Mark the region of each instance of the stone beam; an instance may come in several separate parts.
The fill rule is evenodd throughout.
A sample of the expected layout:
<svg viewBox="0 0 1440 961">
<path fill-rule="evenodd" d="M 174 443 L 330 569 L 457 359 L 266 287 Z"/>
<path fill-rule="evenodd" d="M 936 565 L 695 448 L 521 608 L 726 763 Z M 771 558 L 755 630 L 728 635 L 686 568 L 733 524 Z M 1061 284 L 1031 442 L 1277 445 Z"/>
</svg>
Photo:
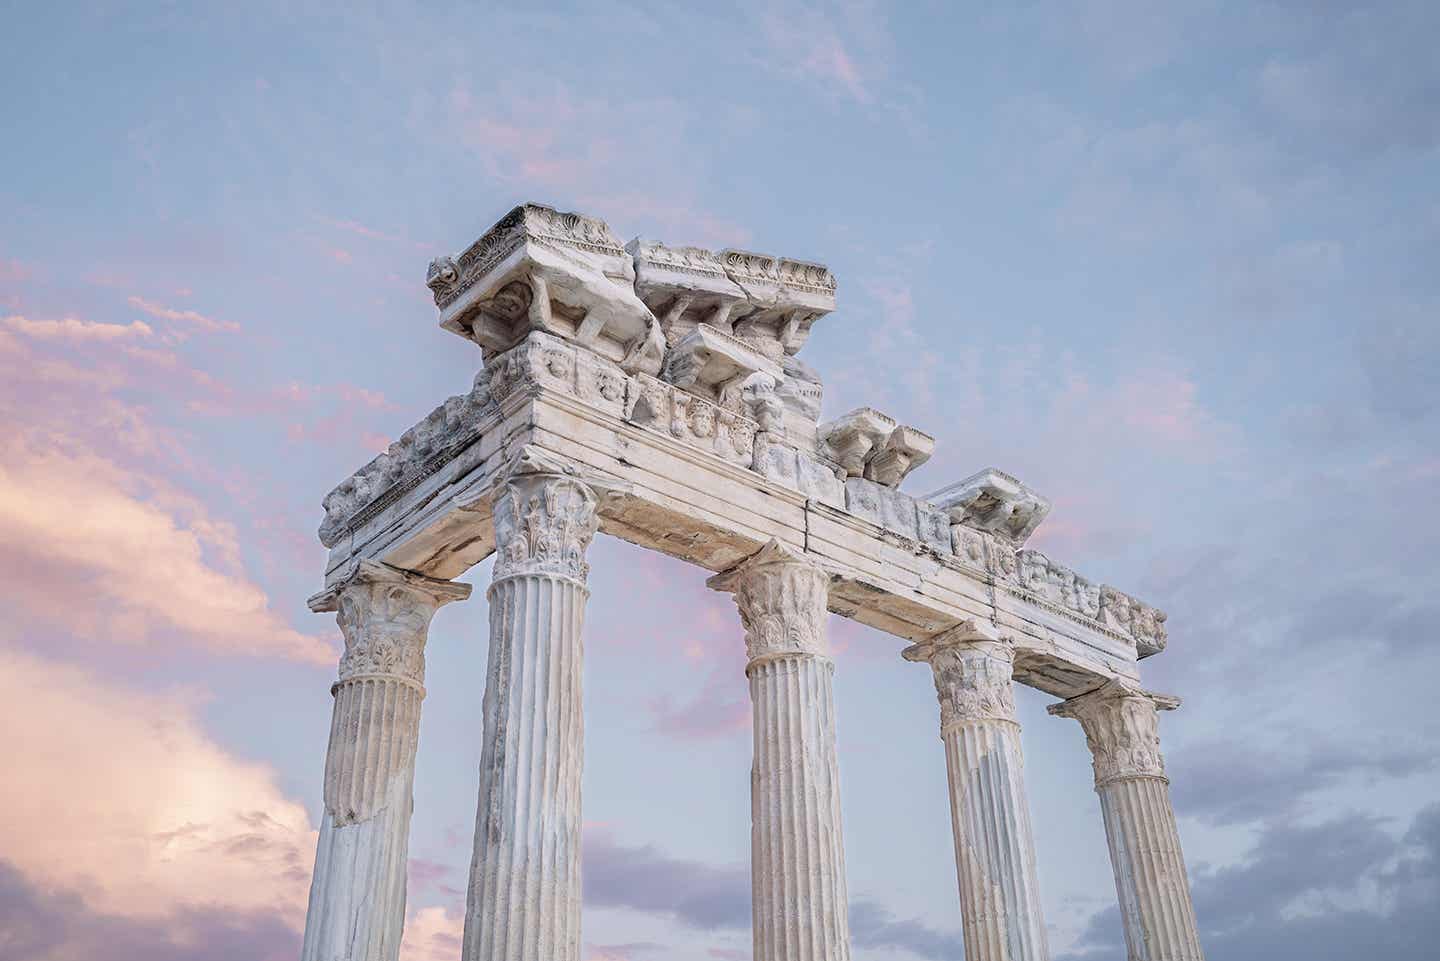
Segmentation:
<svg viewBox="0 0 1440 961">
<path fill-rule="evenodd" d="M 1072 697 L 1114 678 L 1137 679 L 1136 658 L 1154 646 L 1130 632 L 1155 629 L 1158 612 L 1112 589 L 1095 586 L 1035 551 L 1014 550 L 1005 539 L 983 530 L 954 528 L 943 546 L 895 531 L 899 522 L 868 518 L 751 469 L 756 423 L 646 375 L 631 376 L 567 341 L 537 332 L 495 366 L 457 406 L 454 399 L 437 410 L 471 410 L 455 420 L 457 435 L 409 445 L 381 465 L 398 479 L 345 522 L 330 519 L 328 581 L 339 581 L 364 557 L 438 578 L 455 578 L 495 549 L 490 499 L 495 479 L 520 446 L 529 445 L 627 486 L 601 506 L 600 530 L 713 571 L 728 569 L 772 539 L 812 555 L 834 572 L 829 609 L 913 643 L 972 619 L 990 620 L 1016 639 L 1016 679 L 1057 696 Z"/>
</svg>

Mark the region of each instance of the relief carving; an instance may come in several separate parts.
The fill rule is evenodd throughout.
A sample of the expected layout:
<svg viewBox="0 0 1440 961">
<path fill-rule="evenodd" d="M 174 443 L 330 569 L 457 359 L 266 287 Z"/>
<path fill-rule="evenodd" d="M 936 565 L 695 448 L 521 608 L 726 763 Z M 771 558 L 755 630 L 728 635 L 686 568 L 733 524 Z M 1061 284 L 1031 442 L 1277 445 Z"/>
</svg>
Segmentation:
<svg viewBox="0 0 1440 961">
<path fill-rule="evenodd" d="M 711 578 L 707 583 L 714 589 L 733 592 L 746 635 L 747 656 L 750 661 L 788 655 L 828 656 L 829 650 L 825 630 L 830 575 L 808 558 L 771 540 L 766 546 L 735 568 Z"/>
<path fill-rule="evenodd" d="M 1137 777 L 1165 777 L 1165 771 L 1159 740 L 1158 712 L 1177 708 L 1180 699 L 1144 691 L 1126 681 L 1112 680 L 1096 691 L 1049 706 L 1047 710 L 1053 715 L 1074 718 L 1082 724 L 1092 756 L 1096 788 L 1117 779 Z"/>
<path fill-rule="evenodd" d="M 339 663 L 339 681 L 343 682 L 364 676 L 393 676 L 420 686 L 424 678 L 424 647 L 431 618 L 441 605 L 470 596 L 470 585 L 431 579 L 367 560 L 346 580 L 311 599 L 310 608 L 316 611 L 334 611 L 346 645 Z"/>
<path fill-rule="evenodd" d="M 519 574 L 551 574 L 585 581 L 589 568 L 584 555 L 598 527 L 597 498 L 591 487 L 572 476 L 527 470 L 522 463 L 520 469 L 512 471 L 494 505 L 496 548 L 494 575 L 496 579 Z"/>
<path fill-rule="evenodd" d="M 1013 680 L 1014 645 L 1009 639 L 999 637 L 990 625 L 975 621 L 967 621 L 931 639 L 905 648 L 903 655 L 907 660 L 929 663 L 932 668 L 937 696 L 940 706 L 942 731 L 957 723 L 987 720 L 1015 723 Z"/>
<path fill-rule="evenodd" d="M 334 547 L 351 527 L 354 518 L 388 492 L 452 456 L 479 436 L 482 422 L 498 413 L 488 372 L 483 370 L 476 376 L 469 393 L 449 398 L 364 467 L 331 491 L 322 502 L 326 514 L 319 530 L 319 539 L 325 547 Z"/>
</svg>

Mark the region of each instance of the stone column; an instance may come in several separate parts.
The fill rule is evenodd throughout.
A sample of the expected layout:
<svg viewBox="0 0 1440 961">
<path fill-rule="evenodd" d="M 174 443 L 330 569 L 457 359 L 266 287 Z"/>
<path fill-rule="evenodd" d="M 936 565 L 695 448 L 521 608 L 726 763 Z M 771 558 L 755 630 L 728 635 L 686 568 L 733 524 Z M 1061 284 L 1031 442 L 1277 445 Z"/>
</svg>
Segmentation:
<svg viewBox="0 0 1440 961">
<path fill-rule="evenodd" d="M 773 540 L 738 567 L 709 579 L 713 588 L 733 592 L 746 634 L 749 682 L 753 706 L 752 849 L 753 961 L 848 961 L 850 949 L 832 684 L 833 666 L 825 633 L 829 576 L 811 561 Z"/>
<path fill-rule="evenodd" d="M 1125 934 L 1128 961 L 1204 961 L 1187 876 L 1159 744 L 1158 711 L 1177 708 L 1180 699 L 1151 693 L 1114 679 L 1095 691 L 1048 707 L 1051 714 L 1078 719 L 1083 728 L 1093 757 L 1096 790 L 1100 799 Z"/>
<path fill-rule="evenodd" d="M 588 594 L 585 552 L 597 528 L 596 493 L 593 487 L 551 465 L 523 457 L 499 490 L 494 503 L 496 550 L 493 581 L 489 590 L 490 638 L 478 807 L 462 956 L 467 961 L 579 961 L 581 917 L 581 782 L 583 758 L 582 670 L 582 619 Z"/>
<path fill-rule="evenodd" d="M 1015 715 L 1012 675 L 1014 649 L 1010 641 L 1000 638 L 989 624 L 970 620 L 934 638 L 913 645 L 902 652 L 905 659 L 930 663 L 940 706 L 940 726 L 946 757 L 966 961 L 1048 961 L 1049 951 L 1038 886 L 1033 836 L 1024 783 L 1020 728 Z"/>
<path fill-rule="evenodd" d="M 302 961 L 394 961 L 398 956 L 405 913 L 407 856 L 414 770 L 424 678 L 424 647 L 431 617 L 442 604 L 469 597 L 471 586 L 426 578 L 371 561 L 363 561 L 346 582 L 310 599 L 312 611 L 335 611 L 346 644 L 332 692 L 335 701 L 324 778 L 325 813 L 321 824 L 302 951 Z"/>
</svg>

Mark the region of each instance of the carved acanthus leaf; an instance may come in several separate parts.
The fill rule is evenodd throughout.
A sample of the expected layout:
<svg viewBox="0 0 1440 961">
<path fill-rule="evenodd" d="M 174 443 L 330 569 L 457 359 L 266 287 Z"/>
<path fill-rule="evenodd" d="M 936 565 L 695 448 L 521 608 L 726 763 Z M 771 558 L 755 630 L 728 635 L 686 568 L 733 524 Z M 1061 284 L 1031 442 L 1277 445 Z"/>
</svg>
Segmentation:
<svg viewBox="0 0 1440 961">
<path fill-rule="evenodd" d="M 1116 779 L 1134 777 L 1165 777 L 1165 771 L 1159 740 L 1158 711 L 1175 709 L 1180 703 L 1178 698 L 1145 691 L 1130 683 L 1116 679 L 1089 693 L 1049 706 L 1047 710 L 1053 715 L 1074 718 L 1081 723 L 1091 752 L 1097 789 Z"/>
<path fill-rule="evenodd" d="M 336 611 L 338 624 L 344 638 L 345 649 L 340 659 L 339 676 L 341 683 L 362 676 L 392 676 L 421 685 L 424 678 L 424 647 L 431 618 L 441 605 L 470 596 L 470 585 L 438 580 L 403 571 L 370 560 L 361 561 L 350 577 L 311 599 L 310 608 L 316 611 Z"/>
<path fill-rule="evenodd" d="M 763 548 L 734 568 L 709 579 L 708 584 L 714 589 L 733 592 L 746 635 L 747 655 L 750 662 L 790 655 L 828 656 L 829 650 L 824 623 L 828 605 L 829 574 L 812 560 L 772 539 Z"/>
<path fill-rule="evenodd" d="M 1000 637 L 990 624 L 973 620 L 964 622 L 932 639 L 915 644 L 905 649 L 903 655 L 907 660 L 928 662 L 932 668 L 941 714 L 942 731 L 957 723 L 990 720 L 1015 723 L 1013 683 L 1014 644 L 1009 639 Z"/>
<path fill-rule="evenodd" d="M 584 555 L 598 527 L 597 495 L 591 486 L 570 475 L 547 471 L 544 463 L 521 464 L 509 476 L 495 500 L 494 517 L 496 540 L 495 578 L 524 574 L 549 574 L 585 581 L 589 568 Z"/>
</svg>

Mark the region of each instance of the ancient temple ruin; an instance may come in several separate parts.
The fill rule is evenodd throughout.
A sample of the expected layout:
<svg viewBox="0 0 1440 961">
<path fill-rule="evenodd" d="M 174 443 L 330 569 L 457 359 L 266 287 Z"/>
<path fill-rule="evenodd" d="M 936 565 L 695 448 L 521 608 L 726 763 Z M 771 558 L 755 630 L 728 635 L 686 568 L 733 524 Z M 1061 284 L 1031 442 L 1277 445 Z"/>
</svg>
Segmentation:
<svg viewBox="0 0 1440 961">
<path fill-rule="evenodd" d="M 935 683 L 949 785 L 965 954 L 969 961 L 1039 961 L 1048 957 L 1012 685 L 1019 681 L 1059 698 L 1051 713 L 1078 720 L 1089 743 L 1131 961 L 1198 961 L 1202 956 L 1158 738 L 1157 715 L 1179 703 L 1142 687 L 1139 661 L 1166 648 L 1165 614 L 1024 545 L 1050 509 L 1046 499 L 1004 471 L 989 468 L 923 497 L 901 490 L 905 476 L 934 452 L 932 436 L 869 407 L 821 421 L 823 379 L 798 356 L 815 326 L 836 304 L 836 279 L 823 265 L 744 251 L 620 242 L 602 220 L 530 204 L 519 206 L 457 256 L 433 261 L 426 277 L 444 328 L 479 345 L 483 363 L 468 394 L 451 397 L 325 498 L 326 588 L 309 601 L 313 611 L 335 611 L 344 636 L 324 781 L 325 804 L 304 943 L 305 961 L 395 961 L 404 920 L 406 859 L 428 624 L 437 608 L 471 593 L 452 579 L 494 553 L 478 811 L 463 944 L 465 961 L 580 961 L 583 612 L 588 594 L 586 550 L 597 529 L 713 571 L 709 586 L 734 595 L 748 656 L 746 673 L 753 703 L 752 889 L 754 961 L 844 961 L 851 955 L 826 611 L 855 619 L 897 638 L 896 655 L 929 665 Z"/>
</svg>

